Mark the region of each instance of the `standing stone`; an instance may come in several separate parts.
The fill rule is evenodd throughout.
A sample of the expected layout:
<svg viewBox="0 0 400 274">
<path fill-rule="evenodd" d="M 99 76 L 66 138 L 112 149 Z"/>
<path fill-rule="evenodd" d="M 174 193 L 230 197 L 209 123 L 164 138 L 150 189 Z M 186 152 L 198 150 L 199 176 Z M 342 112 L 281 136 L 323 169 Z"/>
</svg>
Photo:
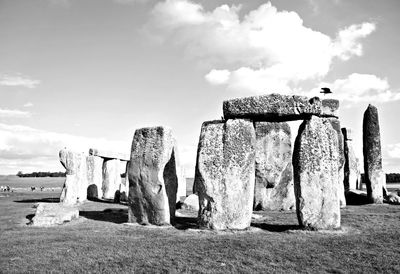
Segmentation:
<svg viewBox="0 0 400 274">
<path fill-rule="evenodd" d="M 338 196 L 338 165 L 339 161 L 337 132 L 332 127 L 330 123 L 326 120 L 314 116 L 309 120 L 304 121 L 301 125 L 295 143 L 293 154 L 294 184 L 295 190 L 297 215 L 300 226 L 312 229 L 334 229 L 340 227 L 340 204 Z"/>
<path fill-rule="evenodd" d="M 332 127 L 332 128 L 336 131 L 338 139 L 338 154 L 339 158 L 338 167 L 338 195 L 340 203 L 341 208 L 347 207 L 346 206 L 345 192 L 344 185 L 344 168 L 345 164 L 344 147 L 344 141 L 341 129 L 340 121 L 338 119 L 334 118 L 326 118 L 327 122 L 328 120 Z"/>
<path fill-rule="evenodd" d="M 129 160 L 128 162 L 124 161 L 121 161 L 121 163 L 124 167 L 125 165 L 125 177 L 123 178 L 121 178 L 121 183 L 119 189 L 119 200 L 122 201 L 126 202 L 128 201 L 129 187 L 128 168 L 129 170 Z"/>
<path fill-rule="evenodd" d="M 102 176 L 103 158 L 96 156 L 90 155 L 86 157 L 87 166 L 87 170 L 88 190 L 87 195 L 89 199 L 93 199 L 102 198 L 103 195 L 102 186 L 103 179 Z"/>
<path fill-rule="evenodd" d="M 294 209 L 295 203 L 293 179 L 291 144 L 291 134 L 289 125 L 284 122 L 255 122 L 256 141 L 255 178 L 254 209 L 259 210 L 287 210 Z"/>
<path fill-rule="evenodd" d="M 129 208 L 129 222 L 136 222 L 142 224 L 164 225 L 169 224 L 174 221 L 176 202 L 176 196 L 178 185 L 176 172 L 175 143 L 171 128 L 159 126 L 139 129 L 135 131 L 132 145 L 130 162 L 128 171 L 129 181 L 129 196 L 128 200 Z"/>
<path fill-rule="evenodd" d="M 363 149 L 364 163 L 365 181 L 367 190 L 367 194 L 368 198 L 371 203 L 383 203 L 383 193 L 382 189 L 385 184 L 385 174 L 383 173 L 382 166 L 381 146 L 380 137 L 380 132 L 378 115 L 378 111 L 376 107 L 370 104 L 366 110 L 364 114 L 363 125 Z"/>
<path fill-rule="evenodd" d="M 251 121 L 240 119 L 235 120 L 203 122 L 199 142 L 197 156 L 195 179 L 196 192 L 198 193 L 200 206 L 199 215 L 199 226 L 217 230 L 230 229 L 244 229 L 250 227 L 254 194 L 255 166 L 255 131 Z"/>
<path fill-rule="evenodd" d="M 103 181 L 102 185 L 103 195 L 103 199 L 110 199 L 114 200 L 116 194 L 119 189 L 121 183 L 120 164 L 120 160 L 116 159 L 108 159 L 110 160 L 105 159 L 104 161 L 102 171 L 103 169 Z"/>
<path fill-rule="evenodd" d="M 87 175 L 86 156 L 80 153 L 76 153 L 63 149 L 59 154 L 61 163 L 66 169 L 66 179 L 61 193 L 60 200 L 61 203 L 69 205 L 73 205 L 87 200 L 87 190 L 88 184 Z"/>
<path fill-rule="evenodd" d="M 342 131 L 344 139 L 344 153 L 345 157 L 344 176 L 344 181 L 345 193 L 351 190 L 355 190 L 359 189 L 361 181 L 361 175 L 360 171 L 359 162 L 355 154 L 353 147 L 352 141 L 351 130 L 347 128 L 342 128 Z"/>
</svg>

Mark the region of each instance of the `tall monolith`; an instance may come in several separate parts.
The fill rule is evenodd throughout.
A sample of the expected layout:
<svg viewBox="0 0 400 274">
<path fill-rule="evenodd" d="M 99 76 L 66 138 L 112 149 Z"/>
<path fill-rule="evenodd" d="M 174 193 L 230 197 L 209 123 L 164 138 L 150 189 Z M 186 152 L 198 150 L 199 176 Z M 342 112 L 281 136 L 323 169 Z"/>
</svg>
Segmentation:
<svg viewBox="0 0 400 274">
<path fill-rule="evenodd" d="M 312 116 L 310 120 L 305 120 L 301 125 L 295 143 L 293 154 L 294 183 L 296 202 L 296 210 L 298 219 L 300 226 L 310 229 L 335 229 L 340 227 L 340 203 L 338 195 L 338 172 L 339 156 L 337 132 L 332 127 L 329 121 L 325 119 Z"/>
<path fill-rule="evenodd" d="M 114 200 L 119 191 L 120 186 L 121 182 L 120 165 L 120 160 L 116 159 L 105 159 L 103 163 L 102 172 L 103 170 L 103 178 L 102 187 L 103 195 L 103 199 L 110 199 Z"/>
<path fill-rule="evenodd" d="M 176 172 L 175 149 L 175 139 L 170 128 L 161 126 L 155 127 L 144 128 L 136 130 L 133 138 L 130 161 L 128 166 L 129 186 L 129 195 L 128 199 L 129 209 L 129 222 L 136 222 L 142 224 L 165 225 L 171 224 L 174 220 L 176 203 L 176 196 L 178 185 L 178 181 Z"/>
<path fill-rule="evenodd" d="M 365 111 L 363 121 L 363 150 L 364 164 L 365 182 L 367 190 L 367 197 L 371 203 L 383 203 L 383 188 L 385 184 L 385 175 L 382 169 L 381 143 L 380 138 L 380 129 L 379 124 L 378 111 L 376 107 L 370 104 Z"/>
<path fill-rule="evenodd" d="M 293 179 L 291 141 L 291 132 L 288 123 L 282 122 L 255 122 L 256 142 L 255 173 L 254 210 L 290 210 L 295 208 L 295 203 Z"/>
<path fill-rule="evenodd" d="M 353 141 L 351 129 L 347 128 L 342 128 L 342 131 L 344 139 L 344 154 L 345 158 L 344 175 L 344 182 L 345 192 L 348 192 L 350 190 L 355 190 L 359 189 L 361 181 L 361 174 L 359 165 L 359 161 L 356 156 L 354 150 L 353 145 Z"/>
<path fill-rule="evenodd" d="M 102 187 L 103 179 L 102 172 L 103 162 L 103 158 L 96 156 L 90 155 L 86 157 L 87 167 L 87 174 L 88 186 L 87 195 L 89 199 L 91 199 L 102 198 L 103 194 Z"/>
<path fill-rule="evenodd" d="M 199 197 L 199 226 L 217 230 L 232 229 L 244 229 L 250 226 L 252 212 L 254 193 L 255 167 L 255 130 L 251 121 L 242 119 L 236 119 L 232 120 L 204 122 L 201 129 L 200 137 L 198 147 L 195 178 L 195 187 Z"/>
</svg>

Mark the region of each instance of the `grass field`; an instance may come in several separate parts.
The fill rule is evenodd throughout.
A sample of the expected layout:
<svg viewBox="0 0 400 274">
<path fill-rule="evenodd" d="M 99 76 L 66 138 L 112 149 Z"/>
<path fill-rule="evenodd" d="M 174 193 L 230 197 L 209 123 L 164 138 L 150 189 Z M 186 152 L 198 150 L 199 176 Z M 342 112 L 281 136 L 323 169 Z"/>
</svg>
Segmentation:
<svg viewBox="0 0 400 274">
<path fill-rule="evenodd" d="M 294 272 L 313 273 L 373 273 L 378 272 L 399 273 L 400 265 L 400 206 L 380 205 L 349 206 L 342 210 L 342 229 L 334 232 L 315 232 L 298 230 L 295 212 L 255 212 L 262 217 L 253 222 L 252 227 L 246 231 L 216 232 L 196 229 L 196 212 L 178 211 L 182 217 L 177 217 L 176 226 L 165 228 L 123 224 L 127 221 L 127 209 L 125 205 L 97 202 L 88 202 L 80 207 L 80 217 L 77 221 L 53 228 L 37 228 L 26 225 L 34 212 L 33 204 L 39 201 L 56 202 L 60 193 L 52 192 L 15 192 L 13 193 L 0 193 L 0 273 L 21 272 L 104 272 L 108 273 L 123 272 L 155 273 L 194 272 L 222 273 L 233 272 L 269 272 L 290 273 Z"/>
</svg>

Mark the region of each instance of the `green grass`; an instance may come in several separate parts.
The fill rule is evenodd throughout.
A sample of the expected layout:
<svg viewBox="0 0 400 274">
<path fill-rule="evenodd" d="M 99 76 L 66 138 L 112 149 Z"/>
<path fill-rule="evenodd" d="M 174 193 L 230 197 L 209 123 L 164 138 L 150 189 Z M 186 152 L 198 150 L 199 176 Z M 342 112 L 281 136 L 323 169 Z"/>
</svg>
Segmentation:
<svg viewBox="0 0 400 274">
<path fill-rule="evenodd" d="M 31 206 L 39 200 L 56 201 L 59 193 L 46 192 L 26 193 L 0 193 L 0 273 L 19 272 L 99 272 L 114 273 L 118 271 L 125 272 L 209 272 L 216 273 L 239 272 L 322 273 L 373 273 L 377 272 L 398 273 L 400 266 L 400 206 L 380 205 L 349 206 L 342 210 L 342 230 L 331 232 L 302 231 L 297 228 L 297 220 L 294 212 L 255 212 L 263 216 L 246 231 L 217 232 L 197 229 L 195 222 L 195 212 L 181 211 L 186 217 L 177 218 L 176 227 L 164 228 L 122 224 L 127 221 L 127 206 L 112 203 L 88 202 L 81 206 L 79 220 L 61 226 L 49 228 L 40 228 L 26 226 L 35 210 Z"/>
</svg>

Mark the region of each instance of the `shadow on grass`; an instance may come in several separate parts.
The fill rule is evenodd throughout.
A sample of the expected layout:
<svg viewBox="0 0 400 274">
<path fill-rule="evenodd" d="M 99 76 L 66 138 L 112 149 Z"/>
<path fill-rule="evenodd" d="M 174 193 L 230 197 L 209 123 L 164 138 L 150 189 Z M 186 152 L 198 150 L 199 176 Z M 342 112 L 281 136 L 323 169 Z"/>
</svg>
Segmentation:
<svg viewBox="0 0 400 274">
<path fill-rule="evenodd" d="M 96 203 L 112 204 L 123 204 L 127 205 L 127 202 L 123 201 L 120 201 L 118 202 L 114 200 L 110 199 L 106 199 L 92 198 L 88 198 L 89 201 L 98 202 Z"/>
<path fill-rule="evenodd" d="M 177 229 L 182 230 L 193 229 L 198 229 L 197 218 L 193 217 L 177 217 L 176 215 L 173 226 Z"/>
<path fill-rule="evenodd" d="M 20 203 L 35 203 L 39 202 L 50 203 L 59 203 L 60 201 L 60 199 L 58 198 L 42 198 L 40 199 L 28 199 L 20 200 L 16 200 L 13 202 Z"/>
<path fill-rule="evenodd" d="M 102 211 L 81 211 L 80 210 L 79 215 L 88 219 L 99 221 L 110 222 L 118 224 L 126 223 L 128 220 L 128 210 L 126 209 L 113 209 L 109 208 Z"/>
<path fill-rule="evenodd" d="M 28 225 L 32 223 L 32 219 L 34 218 L 35 214 L 29 214 L 27 215 L 26 216 L 27 221 L 28 219 L 28 223 L 25 223 Z"/>
<path fill-rule="evenodd" d="M 258 223 L 252 223 L 251 226 L 254 227 L 255 227 L 272 232 L 283 232 L 291 230 L 299 230 L 303 229 L 299 226 L 297 225 L 286 225 L 276 224 Z"/>
</svg>

